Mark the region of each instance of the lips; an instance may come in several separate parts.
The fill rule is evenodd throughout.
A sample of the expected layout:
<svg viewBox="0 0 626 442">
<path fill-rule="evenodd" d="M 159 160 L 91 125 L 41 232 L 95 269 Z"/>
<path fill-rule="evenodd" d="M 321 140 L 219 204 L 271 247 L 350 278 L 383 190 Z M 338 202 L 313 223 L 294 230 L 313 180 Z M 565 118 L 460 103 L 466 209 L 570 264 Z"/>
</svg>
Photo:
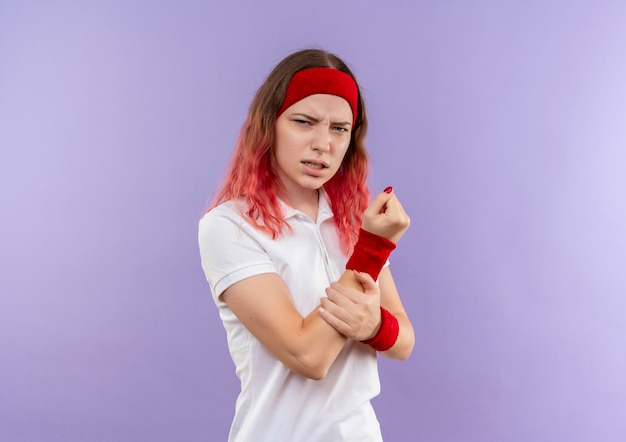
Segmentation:
<svg viewBox="0 0 626 442">
<path fill-rule="evenodd" d="M 307 167 L 311 169 L 318 170 L 322 170 L 328 168 L 328 164 L 324 162 L 314 161 L 309 160 L 305 160 L 301 162 Z"/>
</svg>

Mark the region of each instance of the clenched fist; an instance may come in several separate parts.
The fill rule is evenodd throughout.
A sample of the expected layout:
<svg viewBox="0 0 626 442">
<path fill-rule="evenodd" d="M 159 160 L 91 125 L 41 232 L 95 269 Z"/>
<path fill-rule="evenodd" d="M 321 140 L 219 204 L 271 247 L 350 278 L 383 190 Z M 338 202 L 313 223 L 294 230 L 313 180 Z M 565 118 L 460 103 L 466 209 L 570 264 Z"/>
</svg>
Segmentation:
<svg viewBox="0 0 626 442">
<path fill-rule="evenodd" d="M 363 214 L 362 229 L 385 238 L 395 243 L 399 240 L 409 227 L 410 223 L 410 218 L 405 212 L 400 202 L 393 192 L 391 188 L 389 187 L 375 197 Z"/>
</svg>

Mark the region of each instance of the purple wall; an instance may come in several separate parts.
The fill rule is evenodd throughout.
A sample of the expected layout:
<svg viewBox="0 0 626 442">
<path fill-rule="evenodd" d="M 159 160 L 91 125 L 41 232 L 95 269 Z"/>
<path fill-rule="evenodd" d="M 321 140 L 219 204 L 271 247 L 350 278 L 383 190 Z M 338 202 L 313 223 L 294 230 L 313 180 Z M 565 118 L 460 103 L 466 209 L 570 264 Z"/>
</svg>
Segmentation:
<svg viewBox="0 0 626 442">
<path fill-rule="evenodd" d="M 221 176 L 253 92 L 276 62 L 293 50 L 314 44 L 336 52 L 349 61 L 363 85 L 371 117 L 372 189 L 393 185 L 414 222 L 393 257 L 394 274 L 417 333 L 416 351 L 408 362 L 381 361 L 383 393 L 375 402 L 387 441 L 626 441 L 626 31 L 626 4 L 619 1 L 471 2 L 371 2 L 356 0 L 283 3 L 180 1 L 2 1 L 0 13 L 0 440 L 13 442 L 184 441 L 225 440 L 238 387 L 222 328 L 199 265 L 195 224 Z"/>
</svg>

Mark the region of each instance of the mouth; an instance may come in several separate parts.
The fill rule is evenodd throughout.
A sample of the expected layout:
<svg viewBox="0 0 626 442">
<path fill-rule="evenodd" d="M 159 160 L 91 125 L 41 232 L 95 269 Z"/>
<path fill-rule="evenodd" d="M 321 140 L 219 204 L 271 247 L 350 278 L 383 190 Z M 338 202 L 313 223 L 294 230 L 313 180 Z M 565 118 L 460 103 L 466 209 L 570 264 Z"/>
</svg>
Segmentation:
<svg viewBox="0 0 626 442">
<path fill-rule="evenodd" d="M 301 162 L 303 163 L 302 164 L 311 169 L 318 170 L 322 170 L 328 168 L 327 164 L 323 162 L 311 161 L 306 160 Z"/>
</svg>

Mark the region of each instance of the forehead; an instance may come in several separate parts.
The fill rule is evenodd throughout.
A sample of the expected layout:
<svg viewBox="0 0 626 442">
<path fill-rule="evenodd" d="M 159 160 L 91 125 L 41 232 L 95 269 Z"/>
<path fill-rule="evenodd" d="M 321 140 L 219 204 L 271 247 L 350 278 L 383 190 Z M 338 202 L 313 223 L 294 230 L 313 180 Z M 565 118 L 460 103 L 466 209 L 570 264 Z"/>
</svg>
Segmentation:
<svg viewBox="0 0 626 442">
<path fill-rule="evenodd" d="M 335 95 L 327 94 L 314 94 L 306 97 L 290 106 L 284 113 L 302 112 L 307 113 L 316 118 L 328 117 L 331 119 L 352 122 L 352 111 L 348 102 L 343 98 Z"/>
</svg>

